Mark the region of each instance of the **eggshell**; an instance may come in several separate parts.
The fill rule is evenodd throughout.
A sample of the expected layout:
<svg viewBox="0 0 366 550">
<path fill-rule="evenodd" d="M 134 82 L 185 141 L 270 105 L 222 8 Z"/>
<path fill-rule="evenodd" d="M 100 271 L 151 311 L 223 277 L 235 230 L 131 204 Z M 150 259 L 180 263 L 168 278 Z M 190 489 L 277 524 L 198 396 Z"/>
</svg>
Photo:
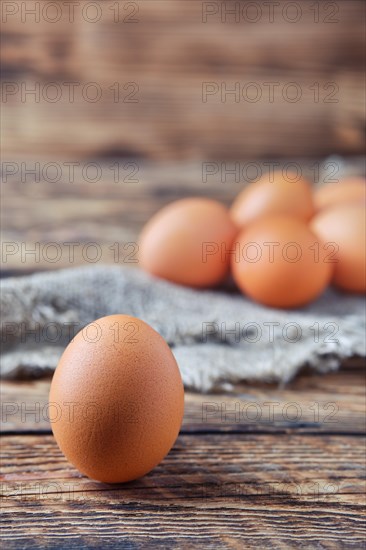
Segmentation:
<svg viewBox="0 0 366 550">
<path fill-rule="evenodd" d="M 339 182 L 325 184 L 317 188 L 314 193 L 314 199 L 316 210 L 319 211 L 331 207 L 351 203 L 356 203 L 365 205 L 366 201 L 366 180 L 361 177 L 351 177 L 343 179 Z"/>
<path fill-rule="evenodd" d="M 229 248 L 238 230 L 230 218 L 227 209 L 217 201 L 204 198 L 188 198 L 171 203 L 158 212 L 147 224 L 141 234 L 139 245 L 139 260 L 142 268 L 153 275 L 163 278 L 175 283 L 195 287 L 210 287 L 218 284 L 225 278 L 229 268 L 229 255 L 225 253 Z"/>
<path fill-rule="evenodd" d="M 259 218 L 277 214 L 290 215 L 305 221 L 309 220 L 314 212 L 314 208 L 311 184 L 304 178 L 297 179 L 296 174 L 287 173 L 285 178 L 281 170 L 273 173 L 272 181 L 269 174 L 264 175 L 256 182 L 249 185 L 238 195 L 233 204 L 230 211 L 233 221 L 241 228 L 245 227 Z"/>
<path fill-rule="evenodd" d="M 234 279 L 241 290 L 255 300 L 268 306 L 282 308 L 291 308 L 304 305 L 318 297 L 326 287 L 330 280 L 332 272 L 332 265 L 324 260 L 324 252 L 317 238 L 304 222 L 295 218 L 280 216 L 274 216 L 258 220 L 240 233 L 234 244 L 236 254 L 232 258 L 232 270 Z"/>
<path fill-rule="evenodd" d="M 99 319 L 79 332 L 63 353 L 52 380 L 50 395 L 50 413 L 53 433 L 60 448 L 70 462 L 86 475 L 97 480 L 110 483 L 129 481 L 144 475 L 157 465 L 169 451 L 175 442 L 182 422 L 184 407 L 184 391 L 179 369 L 172 353 L 163 338 L 147 324 L 136 318 L 125 315 L 113 315 Z"/>
<path fill-rule="evenodd" d="M 334 263 L 334 268 L 333 283 L 337 286 L 345 290 L 358 293 L 366 293 L 366 210 L 364 206 L 356 204 L 346 204 L 323 210 L 312 220 L 311 226 L 313 230 L 324 243 L 329 243 L 328 248 L 331 251 Z"/>
</svg>

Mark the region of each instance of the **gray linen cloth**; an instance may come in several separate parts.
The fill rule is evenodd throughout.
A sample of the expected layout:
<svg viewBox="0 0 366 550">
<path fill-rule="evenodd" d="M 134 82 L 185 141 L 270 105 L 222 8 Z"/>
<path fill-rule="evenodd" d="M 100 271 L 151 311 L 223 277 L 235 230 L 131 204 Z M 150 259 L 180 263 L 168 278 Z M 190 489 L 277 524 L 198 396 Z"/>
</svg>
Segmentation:
<svg viewBox="0 0 366 550">
<path fill-rule="evenodd" d="M 304 366 L 323 372 L 337 369 L 343 359 L 354 355 L 365 356 L 365 303 L 363 297 L 348 295 L 329 289 L 315 302 L 300 310 L 286 311 L 266 308 L 251 301 L 240 294 L 223 290 L 199 291 L 186 288 L 153 278 L 136 268 L 102 265 L 68 269 L 3 280 L 1 296 L 2 378 L 19 379 L 39 377 L 53 372 L 63 350 L 72 336 L 85 325 L 100 317 L 117 313 L 124 313 L 141 318 L 158 331 L 170 345 L 180 367 L 184 383 L 187 388 L 205 392 L 217 389 L 230 390 L 232 384 L 243 380 L 287 383 Z"/>
</svg>

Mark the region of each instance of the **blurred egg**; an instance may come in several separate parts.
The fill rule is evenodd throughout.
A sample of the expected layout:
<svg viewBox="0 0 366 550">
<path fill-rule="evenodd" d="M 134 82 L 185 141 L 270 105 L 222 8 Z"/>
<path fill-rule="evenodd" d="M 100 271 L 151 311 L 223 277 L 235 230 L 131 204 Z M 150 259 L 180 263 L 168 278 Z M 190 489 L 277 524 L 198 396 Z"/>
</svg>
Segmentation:
<svg viewBox="0 0 366 550">
<path fill-rule="evenodd" d="M 275 171 L 271 179 L 270 174 L 263 175 L 258 181 L 247 186 L 236 198 L 231 208 L 231 216 L 234 222 L 240 227 L 244 227 L 251 223 L 255 220 L 266 216 L 279 214 L 290 215 L 306 221 L 310 219 L 314 212 L 314 209 L 311 184 L 305 179 L 294 174 L 287 173 L 285 177 L 281 171 Z"/>
<path fill-rule="evenodd" d="M 179 284 L 195 287 L 211 287 L 221 282 L 225 277 L 229 268 L 229 257 L 225 252 L 230 248 L 237 231 L 229 216 L 228 210 L 219 202 L 204 198 L 187 198 L 172 203 L 162 209 L 147 223 L 142 232 L 139 244 L 139 259 L 141 267 L 151 274 Z"/>
<path fill-rule="evenodd" d="M 70 462 L 83 473 L 94 479 L 109 483 L 130 481 L 144 475 L 157 465 L 170 450 L 176 439 L 181 425 L 184 408 L 184 390 L 178 366 L 170 349 L 162 337 L 148 325 L 139 319 L 125 315 L 113 315 L 96 320 L 81 330 L 66 348 L 55 371 L 50 390 L 50 415 L 53 433 L 60 448 Z"/>
<path fill-rule="evenodd" d="M 291 308 L 304 305 L 318 297 L 329 283 L 332 272 L 332 265 L 324 260 L 324 251 L 317 238 L 304 222 L 295 218 L 283 216 L 272 216 L 267 218 L 263 218 L 255 222 L 241 232 L 233 244 L 236 253 L 232 257 L 232 270 L 235 281 L 241 290 L 255 300 L 267 306 L 282 308 Z"/>
<path fill-rule="evenodd" d="M 334 267 L 333 283 L 340 288 L 353 292 L 364 293 L 366 288 L 366 210 L 364 206 L 356 204 L 338 205 L 332 208 L 325 209 L 315 216 L 311 223 L 311 226 L 313 230 L 328 248 L 328 254 L 331 254 Z"/>
<path fill-rule="evenodd" d="M 325 208 L 350 203 L 357 203 L 365 205 L 366 201 L 366 180 L 361 177 L 350 177 L 334 183 L 328 183 L 317 188 L 314 193 L 314 199 L 316 210 L 319 211 Z"/>
</svg>

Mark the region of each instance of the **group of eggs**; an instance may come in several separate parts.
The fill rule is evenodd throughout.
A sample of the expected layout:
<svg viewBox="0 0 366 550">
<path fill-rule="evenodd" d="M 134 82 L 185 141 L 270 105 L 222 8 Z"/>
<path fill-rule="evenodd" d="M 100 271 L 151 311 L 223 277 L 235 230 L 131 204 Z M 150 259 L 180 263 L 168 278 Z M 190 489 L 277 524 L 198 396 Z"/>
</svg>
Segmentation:
<svg viewBox="0 0 366 550">
<path fill-rule="evenodd" d="M 300 307 L 317 298 L 330 283 L 349 292 L 364 293 L 366 289 L 366 225 L 365 211 L 366 181 L 360 177 L 347 178 L 335 183 L 325 184 L 313 190 L 312 184 L 304 178 L 278 171 L 247 186 L 236 198 L 230 209 L 217 201 L 206 198 L 186 198 L 169 204 L 152 217 L 142 231 L 139 246 L 140 265 L 149 273 L 172 282 L 197 288 L 210 288 L 223 282 L 230 271 L 239 289 L 246 295 L 267 306 L 282 308 Z"/>
</svg>

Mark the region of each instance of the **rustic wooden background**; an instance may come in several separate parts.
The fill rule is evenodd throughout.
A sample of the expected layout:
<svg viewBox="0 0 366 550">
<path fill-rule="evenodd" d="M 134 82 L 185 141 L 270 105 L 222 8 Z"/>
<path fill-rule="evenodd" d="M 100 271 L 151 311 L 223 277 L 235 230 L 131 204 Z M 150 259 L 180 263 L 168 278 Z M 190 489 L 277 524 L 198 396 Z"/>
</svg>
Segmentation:
<svg viewBox="0 0 366 550">
<path fill-rule="evenodd" d="M 2 92 L 4 153 L 74 157 L 130 156 L 147 159 L 228 159 L 276 156 L 322 156 L 330 153 L 357 154 L 363 152 L 365 132 L 364 85 L 364 24 L 365 5 L 362 0 L 338 0 L 334 2 L 297 0 L 295 9 L 285 0 L 275 3 L 271 22 L 269 3 L 262 0 L 254 2 L 213 2 L 209 9 L 200 0 L 137 0 L 133 2 L 98 2 L 100 14 L 91 8 L 82 14 L 87 1 L 80 0 L 72 23 L 62 0 L 57 0 L 61 13 L 51 7 L 41 15 L 38 23 L 32 15 L 24 15 L 20 5 L 24 4 L 30 9 L 35 2 L 11 2 L 20 9 L 16 14 L 6 16 L 2 37 Z M 206 81 L 232 89 L 236 82 L 240 88 L 253 81 L 263 96 L 256 102 L 228 95 L 222 102 L 220 92 L 202 102 L 202 86 Z M 284 100 L 287 84 L 294 81 L 302 94 L 298 102 Z M 94 93 L 87 83 L 96 83 L 101 94 L 100 100 L 91 103 Z M 70 102 L 66 82 L 76 82 L 74 102 Z M 276 83 L 273 103 L 269 99 L 266 82 Z M 39 98 L 21 93 L 39 86 Z M 51 83 L 58 84 L 61 97 L 53 103 L 58 93 Z M 248 89 L 247 98 L 255 97 L 255 89 Z M 203 18 L 206 9 L 219 12 Z M 237 10 L 236 15 L 225 15 L 225 10 Z M 293 98 L 294 88 L 287 93 Z"/>
</svg>

